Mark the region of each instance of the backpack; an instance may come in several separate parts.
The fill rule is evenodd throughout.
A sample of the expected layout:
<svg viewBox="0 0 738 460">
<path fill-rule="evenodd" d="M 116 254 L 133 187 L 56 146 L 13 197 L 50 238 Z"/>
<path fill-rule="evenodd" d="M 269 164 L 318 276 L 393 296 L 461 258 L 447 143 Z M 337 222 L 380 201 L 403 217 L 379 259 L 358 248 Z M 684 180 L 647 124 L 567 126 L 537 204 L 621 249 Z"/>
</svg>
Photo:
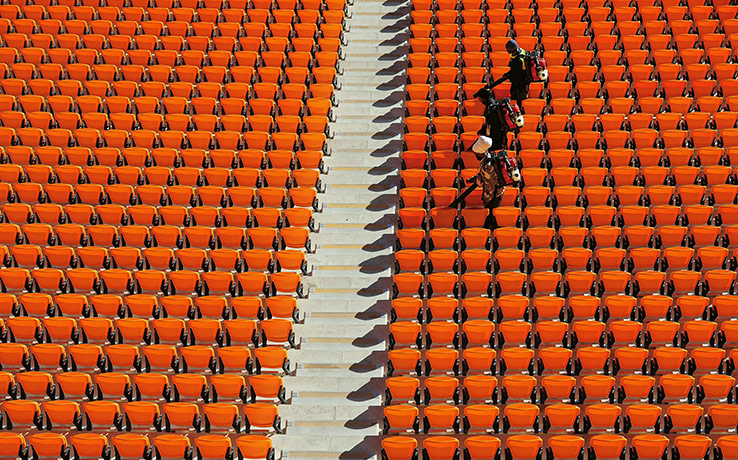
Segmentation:
<svg viewBox="0 0 738 460">
<path fill-rule="evenodd" d="M 547 62 L 540 52 L 536 51 L 526 52 L 521 54 L 523 62 L 523 69 L 529 82 L 540 82 L 548 80 Z"/>
<path fill-rule="evenodd" d="M 493 159 L 499 167 L 499 178 L 506 186 L 515 185 L 520 181 L 521 177 L 520 171 L 517 163 L 517 159 L 508 157 L 507 151 L 503 150 L 493 153 Z"/>
<path fill-rule="evenodd" d="M 520 107 L 516 104 L 518 103 L 511 101 L 508 97 L 500 101 L 500 108 L 498 112 L 502 122 L 503 127 L 508 131 L 516 131 L 524 126 L 524 119 Z"/>
</svg>

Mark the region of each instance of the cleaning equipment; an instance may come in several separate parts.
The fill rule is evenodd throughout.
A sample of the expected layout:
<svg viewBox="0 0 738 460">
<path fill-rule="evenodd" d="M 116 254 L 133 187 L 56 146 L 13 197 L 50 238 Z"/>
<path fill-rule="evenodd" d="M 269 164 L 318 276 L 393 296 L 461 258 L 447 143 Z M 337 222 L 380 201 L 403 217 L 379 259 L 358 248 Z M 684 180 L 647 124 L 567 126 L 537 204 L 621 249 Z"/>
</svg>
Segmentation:
<svg viewBox="0 0 738 460">
<path fill-rule="evenodd" d="M 484 154 L 492 147 L 493 141 L 492 139 L 486 136 L 480 135 L 478 139 L 474 143 L 471 148 L 474 153 L 478 155 Z"/>
<path fill-rule="evenodd" d="M 512 101 L 508 98 L 506 98 L 501 100 L 500 108 L 498 112 L 502 120 L 503 126 L 509 131 L 516 131 L 524 127 L 524 118 L 521 110 L 517 103 Z"/>
<path fill-rule="evenodd" d="M 526 70 L 531 82 L 544 82 L 548 80 L 548 74 L 547 63 L 541 52 L 535 51 L 524 53 L 523 57 L 524 61 L 524 70 Z"/>
<path fill-rule="evenodd" d="M 499 167 L 500 174 L 500 178 L 506 186 L 517 184 L 521 178 L 520 170 L 519 169 L 516 158 L 509 158 L 505 149 L 494 153 L 494 161 L 496 161 Z"/>
<path fill-rule="evenodd" d="M 515 131 L 515 132 L 524 127 L 524 118 L 521 110 L 517 103 L 507 98 L 498 100 L 491 98 L 486 101 L 485 118 L 486 122 L 490 127 L 497 126 L 504 132 Z M 501 125 L 498 125 L 496 121 L 498 119 Z"/>
</svg>

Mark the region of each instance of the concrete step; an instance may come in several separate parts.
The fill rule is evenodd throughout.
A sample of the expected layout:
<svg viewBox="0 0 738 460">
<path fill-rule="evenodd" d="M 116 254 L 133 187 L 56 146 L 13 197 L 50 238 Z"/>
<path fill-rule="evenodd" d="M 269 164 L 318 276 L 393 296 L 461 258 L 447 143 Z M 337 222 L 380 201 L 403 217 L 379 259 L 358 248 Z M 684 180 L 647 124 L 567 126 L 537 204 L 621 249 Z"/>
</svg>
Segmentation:
<svg viewBox="0 0 738 460">
<path fill-rule="evenodd" d="M 305 322 L 294 326 L 299 348 L 288 352 L 296 373 L 284 381 L 291 400 L 281 413 L 287 422 L 287 435 L 274 437 L 275 445 L 286 459 L 374 459 L 381 448 L 379 436 L 386 360 L 387 316 L 389 309 L 397 204 L 405 97 L 404 91 L 410 4 L 392 0 L 362 0 L 351 7 L 350 31 L 346 35 L 349 44 L 344 47 L 343 75 L 339 77 L 343 87 L 337 93 L 336 121 L 330 125 L 335 137 L 328 142 L 333 154 L 324 160 L 329 172 L 322 177 L 327 191 L 319 196 L 324 211 L 316 215 L 319 231 L 310 235 L 317 251 L 307 257 L 313 269 L 311 276 L 303 278 L 309 298 L 300 301 L 299 306 Z"/>
<path fill-rule="evenodd" d="M 336 265 L 332 266 L 317 266 L 312 273 L 316 287 L 320 281 L 320 278 L 329 277 L 334 277 L 338 275 L 360 279 L 373 279 L 377 276 L 391 276 L 392 273 L 389 267 L 384 268 L 372 267 L 365 267 L 357 265 Z"/>
<path fill-rule="evenodd" d="M 399 152 L 402 146 L 402 140 L 399 134 L 394 139 L 388 138 L 375 139 L 365 138 L 357 138 L 351 141 L 342 141 L 342 145 L 337 145 L 337 142 L 332 143 L 332 147 L 343 152 L 343 154 L 349 156 L 355 153 L 362 152 L 367 156 L 353 159 L 342 158 L 325 161 L 332 166 L 349 166 L 372 167 L 382 166 L 388 157 Z M 394 159 L 399 162 L 399 157 L 395 156 Z"/>
<path fill-rule="evenodd" d="M 374 326 L 383 326 L 387 324 L 387 320 L 386 315 L 378 313 L 366 313 L 366 314 L 351 312 L 338 312 L 334 311 L 322 312 L 313 311 L 304 319 L 314 325 L 319 325 L 329 327 L 344 324 L 348 321 L 356 319 L 358 315 L 362 316 L 362 322 Z"/>
<path fill-rule="evenodd" d="M 392 197 L 385 194 L 373 199 L 367 205 L 367 202 L 351 203 L 335 203 L 324 209 L 335 210 L 340 211 L 344 215 L 363 215 L 366 211 L 376 213 L 395 213 L 396 197 Z M 330 222 L 330 217 L 324 221 L 322 219 L 318 222 Z"/>
<path fill-rule="evenodd" d="M 340 257 L 338 253 L 343 254 L 348 250 L 355 250 L 360 249 L 375 257 L 377 256 L 391 254 L 395 240 L 394 236 L 384 235 L 377 239 L 375 235 L 357 235 L 349 234 L 341 236 L 340 241 L 333 241 L 320 239 L 321 243 L 317 243 L 321 254 L 328 256 Z M 338 240 L 334 236 L 333 240 Z"/>
<path fill-rule="evenodd" d="M 378 406 L 382 404 L 382 394 L 378 393 L 331 392 L 325 391 L 303 391 L 299 393 L 293 393 L 292 398 L 292 404 L 298 406 L 308 406 L 326 404 L 335 404 L 335 400 L 342 400 L 341 405 L 366 407 L 368 405 Z"/>
<path fill-rule="evenodd" d="M 305 299 L 300 301 L 302 306 L 319 311 L 347 311 L 360 312 L 372 307 L 377 303 L 377 301 L 360 297 L 353 298 L 338 299 L 328 303 L 313 299 Z M 389 300 L 388 299 L 383 302 L 388 304 Z M 330 305 L 331 308 L 322 308 Z"/>
<path fill-rule="evenodd" d="M 385 232 L 394 227 L 394 222 L 376 222 L 376 218 L 376 216 L 370 216 L 373 218 L 367 220 L 375 222 L 357 223 L 349 223 L 348 218 L 346 223 L 328 223 L 324 225 L 321 225 L 320 232 L 324 234 L 336 233 L 341 234 L 351 231 L 363 232 L 375 232 Z"/>
<path fill-rule="evenodd" d="M 343 436 L 322 436 L 300 435 L 294 433 L 286 435 L 277 435 L 272 438 L 275 448 L 282 451 L 281 455 L 283 459 L 314 460 L 336 460 L 340 459 L 359 460 L 376 458 L 379 446 L 379 438 L 367 440 L 365 436 L 354 434 Z"/>
<path fill-rule="evenodd" d="M 338 260 L 335 255 L 324 254 L 324 251 L 318 251 L 308 257 L 309 262 L 317 268 L 336 266 L 358 265 L 361 264 L 368 267 L 386 267 L 388 263 L 392 263 L 391 257 L 391 253 L 385 253 L 381 255 L 369 254 L 359 249 L 350 249 L 346 248 L 343 253 L 344 255 Z"/>
<path fill-rule="evenodd" d="M 373 365 L 339 364 L 332 363 L 328 364 L 305 364 L 295 370 L 297 376 L 304 377 L 319 377 L 326 380 L 337 379 L 341 379 L 350 374 L 361 375 L 368 379 L 371 378 L 383 378 L 385 374 L 383 365 Z"/>
</svg>

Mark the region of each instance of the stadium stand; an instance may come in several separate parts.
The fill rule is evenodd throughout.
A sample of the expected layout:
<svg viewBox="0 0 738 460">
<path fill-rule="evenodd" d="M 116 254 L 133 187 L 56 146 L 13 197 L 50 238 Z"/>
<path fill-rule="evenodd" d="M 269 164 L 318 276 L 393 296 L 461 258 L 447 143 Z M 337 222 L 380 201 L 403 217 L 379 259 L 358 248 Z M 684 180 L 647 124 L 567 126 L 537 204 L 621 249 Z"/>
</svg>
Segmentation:
<svg viewBox="0 0 738 460">
<path fill-rule="evenodd" d="M 738 428 L 736 372 L 738 171 L 732 161 L 738 147 L 737 8 L 730 0 L 429 0 L 357 2 L 353 21 L 345 0 L 3 0 L 0 16 L 0 458 L 194 459 L 369 458 L 400 460 L 730 459 Z M 484 108 L 472 95 L 507 72 L 505 45 L 513 37 L 525 50 L 539 50 L 548 62 L 549 82 L 534 82 L 523 107 L 526 126 L 506 139 L 523 172 L 521 187 L 508 187 L 489 231 L 479 189 L 455 209 L 448 207 L 479 165 L 470 149 L 484 120 Z M 508 96 L 509 82 L 494 88 L 496 97 Z M 402 97 L 402 124 L 394 111 Z"/>
<path fill-rule="evenodd" d="M 10 0 L 0 4 L 0 251 L 2 258 L 0 273 L 0 458 L 270 459 L 279 454 L 271 440 L 288 426 L 279 411 L 290 399 L 282 380 L 296 371 L 287 354 L 297 346 L 293 325 L 301 320 L 298 300 L 309 295 L 304 279 L 311 271 L 305 255 L 316 250 L 310 236 L 318 229 L 315 216 L 320 210 L 331 132 L 349 8 L 344 0 Z"/>
<path fill-rule="evenodd" d="M 382 457 L 386 459 L 505 459 L 726 458 L 726 449 L 736 441 L 735 350 L 731 336 L 738 300 L 735 283 L 736 147 L 736 17 L 738 7 L 727 1 L 553 0 L 413 0 L 411 12 L 402 179 L 383 423 Z M 479 164 L 469 149 L 477 137 L 484 107 L 471 95 L 507 71 L 505 44 L 512 37 L 526 50 L 540 50 L 549 64 L 549 83 L 533 83 L 524 107 L 525 127 L 508 137 L 509 149 L 523 166 L 521 187 L 507 189 L 501 206 L 494 210 L 497 229 L 482 228 L 486 215 L 477 189 L 458 210 L 446 207 Z M 498 98 L 509 95 L 504 83 L 493 90 Z"/>
</svg>

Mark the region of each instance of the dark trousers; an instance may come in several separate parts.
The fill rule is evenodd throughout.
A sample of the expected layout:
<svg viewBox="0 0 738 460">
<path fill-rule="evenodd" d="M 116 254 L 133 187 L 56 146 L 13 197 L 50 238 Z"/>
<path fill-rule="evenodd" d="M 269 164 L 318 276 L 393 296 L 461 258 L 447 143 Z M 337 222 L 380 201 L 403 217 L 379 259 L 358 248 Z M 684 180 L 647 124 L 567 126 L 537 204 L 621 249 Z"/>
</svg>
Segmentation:
<svg viewBox="0 0 738 460">
<path fill-rule="evenodd" d="M 511 87 L 510 96 L 511 100 L 516 101 L 522 113 L 525 113 L 523 107 L 523 101 L 528 98 L 528 93 L 529 87 L 527 85 L 520 87 Z"/>
<path fill-rule="evenodd" d="M 493 215 L 493 210 L 499 206 L 503 197 L 504 196 L 500 196 L 494 198 L 488 203 L 486 207 L 488 210 L 488 215 L 486 220 L 484 226 L 491 231 L 493 231 L 498 227 L 495 219 Z"/>
<path fill-rule="evenodd" d="M 503 131 L 498 129 L 499 130 L 494 130 L 491 136 L 492 142 L 491 150 L 495 151 L 498 150 L 502 150 L 507 148 L 507 133 Z"/>
</svg>

